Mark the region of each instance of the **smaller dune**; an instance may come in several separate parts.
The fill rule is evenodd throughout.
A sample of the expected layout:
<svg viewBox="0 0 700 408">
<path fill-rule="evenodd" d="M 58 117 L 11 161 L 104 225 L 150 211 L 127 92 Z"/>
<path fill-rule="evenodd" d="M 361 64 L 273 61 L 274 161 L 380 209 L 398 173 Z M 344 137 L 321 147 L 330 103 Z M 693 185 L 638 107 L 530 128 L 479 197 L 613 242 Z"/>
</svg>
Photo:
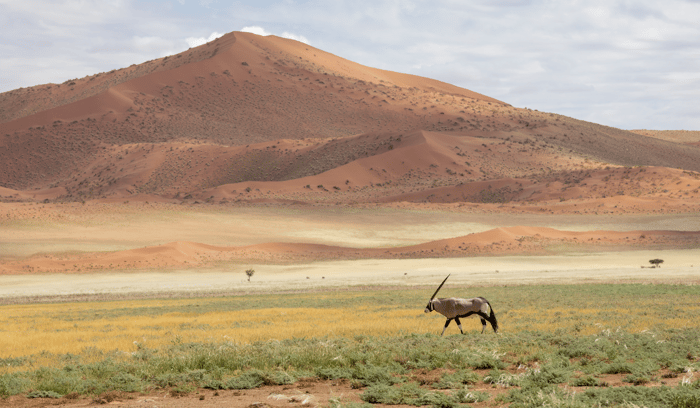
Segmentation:
<svg viewBox="0 0 700 408">
<path fill-rule="evenodd" d="M 357 248 L 301 243 L 269 243 L 236 247 L 214 246 L 200 243 L 179 241 L 156 246 L 105 253 L 93 253 L 62 255 L 43 255 L 0 263 L 0 274 L 42 273 L 67 273 L 108 272 L 118 270 L 148 270 L 155 269 L 208 267 L 218 262 L 229 261 L 279 262 L 366 259 L 396 259 L 481 256 L 560 253 L 563 247 L 568 251 L 588 251 L 633 250 L 650 245 L 656 248 L 697 248 L 700 244 L 700 231 L 566 231 L 542 227 L 518 226 L 517 227 L 499 228 L 463 236 L 402 247 L 380 248 Z"/>
</svg>

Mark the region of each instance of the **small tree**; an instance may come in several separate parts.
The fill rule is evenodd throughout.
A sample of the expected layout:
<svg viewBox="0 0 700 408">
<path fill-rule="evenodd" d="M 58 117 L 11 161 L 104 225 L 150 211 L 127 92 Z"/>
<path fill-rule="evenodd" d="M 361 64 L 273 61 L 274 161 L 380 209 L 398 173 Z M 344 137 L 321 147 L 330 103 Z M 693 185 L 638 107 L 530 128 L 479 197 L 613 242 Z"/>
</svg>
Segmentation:
<svg viewBox="0 0 700 408">
<path fill-rule="evenodd" d="M 649 264 L 650 262 L 656 269 L 656 267 L 660 267 L 660 264 L 664 262 L 662 259 L 651 259 L 653 260 L 649 260 Z"/>
<path fill-rule="evenodd" d="M 250 278 L 254 275 L 255 271 L 253 269 L 249 269 L 245 271 L 246 274 L 248 278 L 248 281 L 250 281 Z"/>
</svg>

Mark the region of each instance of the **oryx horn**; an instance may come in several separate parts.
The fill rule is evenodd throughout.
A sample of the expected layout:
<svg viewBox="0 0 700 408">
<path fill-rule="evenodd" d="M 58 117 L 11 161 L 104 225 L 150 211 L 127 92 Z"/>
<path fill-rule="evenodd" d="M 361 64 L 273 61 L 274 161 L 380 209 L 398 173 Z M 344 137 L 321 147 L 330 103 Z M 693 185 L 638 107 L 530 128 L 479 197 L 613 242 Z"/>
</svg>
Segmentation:
<svg viewBox="0 0 700 408">
<path fill-rule="evenodd" d="M 431 300 L 433 300 L 437 294 L 451 274 L 448 274 L 448 275 L 439 286 L 430 299 Z"/>
</svg>

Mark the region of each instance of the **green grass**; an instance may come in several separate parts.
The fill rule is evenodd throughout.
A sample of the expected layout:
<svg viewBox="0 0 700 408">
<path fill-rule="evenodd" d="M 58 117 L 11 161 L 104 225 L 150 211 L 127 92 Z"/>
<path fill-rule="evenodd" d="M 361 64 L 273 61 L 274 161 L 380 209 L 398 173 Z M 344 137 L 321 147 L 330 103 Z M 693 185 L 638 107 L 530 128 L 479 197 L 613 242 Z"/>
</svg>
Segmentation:
<svg viewBox="0 0 700 408">
<path fill-rule="evenodd" d="M 700 329 L 671 330 L 663 336 L 620 332 L 586 336 L 533 333 L 510 334 L 501 336 L 472 334 L 441 337 L 430 334 L 384 337 L 293 339 L 241 345 L 231 344 L 174 343 L 159 350 L 144 349 L 126 357 L 117 352 L 104 353 L 99 361 L 89 362 L 81 356 L 65 356 L 64 367 L 32 369 L 0 376 L 0 396 L 32 392 L 36 395 L 98 394 L 110 391 L 137 392 L 158 389 L 246 389 L 275 384 L 291 384 L 301 378 L 348 379 L 358 388 L 363 388 L 362 399 L 368 403 L 450 406 L 489 396 L 469 392 L 470 385 L 483 381 L 510 390 L 501 400 L 513 406 L 536 406 L 546 400 L 564 402 L 572 406 L 589 406 L 607 401 L 635 403 L 649 407 L 680 406 L 690 406 L 700 392 L 700 381 L 674 387 L 601 387 L 599 379 L 612 372 L 652 378 L 662 368 L 671 366 L 699 370 L 698 359 L 690 360 L 687 355 L 700 355 Z M 411 379 L 416 370 L 442 370 L 440 382 L 421 386 Z M 497 367 L 485 373 L 474 371 L 481 360 L 475 356 L 491 356 Z M 529 353 L 525 350 L 536 350 L 537 356 L 527 368 L 520 367 L 518 362 Z M 560 386 L 567 385 L 587 388 L 573 395 L 562 394 Z M 589 351 L 586 359 L 570 358 L 570 354 L 578 354 L 582 347 Z M 608 356 L 613 351 L 617 359 L 611 362 Z"/>
</svg>

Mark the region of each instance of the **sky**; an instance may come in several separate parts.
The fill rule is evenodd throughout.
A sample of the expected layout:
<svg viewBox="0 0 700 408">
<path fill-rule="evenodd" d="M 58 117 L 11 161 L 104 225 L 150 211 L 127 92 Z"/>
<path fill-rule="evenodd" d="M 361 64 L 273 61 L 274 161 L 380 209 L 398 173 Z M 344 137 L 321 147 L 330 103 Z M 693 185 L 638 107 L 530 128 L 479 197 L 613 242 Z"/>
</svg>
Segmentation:
<svg viewBox="0 0 700 408">
<path fill-rule="evenodd" d="M 290 38 L 367 66 L 428 77 L 473 90 L 516 106 L 556 113 L 623 129 L 671 129 L 700 130 L 700 0 L 330 0 L 247 0 L 235 1 L 213 0 L 0 0 L 0 92 L 47 83 L 55 83 L 121 68 L 184 51 L 235 30 Z"/>
</svg>

